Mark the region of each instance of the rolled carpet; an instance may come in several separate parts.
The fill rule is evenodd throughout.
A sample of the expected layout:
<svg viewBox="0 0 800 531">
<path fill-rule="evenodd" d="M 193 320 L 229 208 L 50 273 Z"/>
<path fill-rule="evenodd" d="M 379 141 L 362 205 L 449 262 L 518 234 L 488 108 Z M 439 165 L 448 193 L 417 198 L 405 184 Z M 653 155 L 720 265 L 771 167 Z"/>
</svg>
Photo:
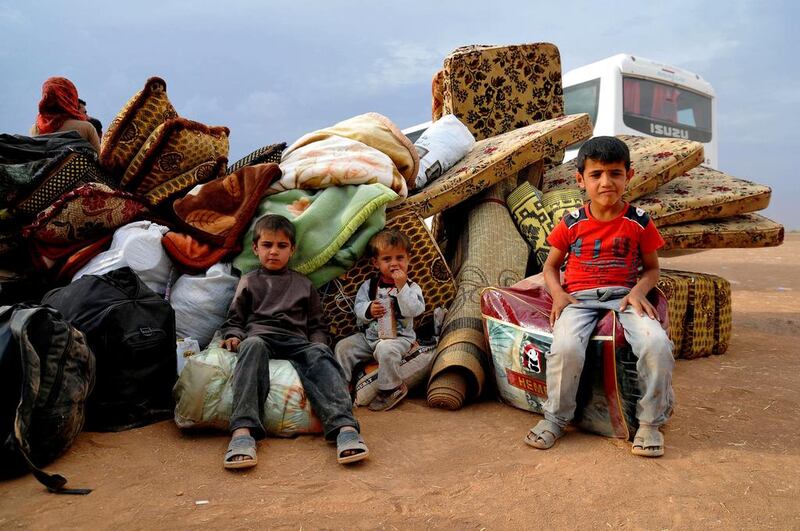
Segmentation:
<svg viewBox="0 0 800 531">
<path fill-rule="evenodd" d="M 478 397 L 483 389 L 488 352 L 480 310 L 480 297 L 482 289 L 489 286 L 509 286 L 521 280 L 524 276 L 528 253 L 527 245 L 518 232 L 505 205 L 506 196 L 516 187 L 516 177 L 511 177 L 480 194 L 468 213 L 466 222 L 457 243 L 457 270 L 456 277 L 458 289 L 444 322 L 428 386 L 428 406 L 455 410 L 460 408 L 465 401 Z"/>
</svg>

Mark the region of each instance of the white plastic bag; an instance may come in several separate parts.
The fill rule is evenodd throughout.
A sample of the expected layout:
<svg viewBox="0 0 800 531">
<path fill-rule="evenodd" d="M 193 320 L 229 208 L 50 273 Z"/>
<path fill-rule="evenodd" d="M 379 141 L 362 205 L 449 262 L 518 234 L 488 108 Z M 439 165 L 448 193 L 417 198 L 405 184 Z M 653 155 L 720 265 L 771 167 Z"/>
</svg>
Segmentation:
<svg viewBox="0 0 800 531">
<path fill-rule="evenodd" d="M 453 115 L 449 114 L 444 116 L 432 124 L 414 143 L 420 158 L 419 170 L 416 179 L 416 188 L 419 189 L 440 176 L 454 165 L 468 153 L 476 142 L 470 130 Z"/>
<path fill-rule="evenodd" d="M 149 221 L 138 221 L 123 226 L 115 231 L 110 248 L 94 257 L 74 275 L 72 282 L 85 275 L 101 275 L 110 271 L 129 266 L 148 287 L 156 293 L 164 295 L 172 264 L 161 244 L 162 236 L 170 229 Z"/>
<path fill-rule="evenodd" d="M 191 337 L 197 340 L 203 349 L 209 344 L 214 334 L 224 323 L 228 309 L 236 289 L 238 279 L 231 271 L 231 264 L 218 263 L 210 267 L 205 274 L 197 275 L 182 275 L 175 282 L 171 289 L 170 302 L 175 312 L 176 326 L 176 333 L 179 338 Z"/>
</svg>

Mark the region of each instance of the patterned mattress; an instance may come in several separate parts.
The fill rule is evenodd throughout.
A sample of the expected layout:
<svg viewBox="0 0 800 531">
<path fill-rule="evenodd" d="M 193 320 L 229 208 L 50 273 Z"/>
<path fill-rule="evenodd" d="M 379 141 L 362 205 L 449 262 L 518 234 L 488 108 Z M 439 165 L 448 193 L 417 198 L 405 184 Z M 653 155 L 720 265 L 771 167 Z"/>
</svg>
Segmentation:
<svg viewBox="0 0 800 531">
<path fill-rule="evenodd" d="M 723 219 L 709 220 L 673 225 L 662 227 L 659 230 L 666 243 L 662 250 L 681 249 L 735 248 L 767 247 L 780 245 L 784 238 L 784 226 L 758 214 L 750 213 Z"/>
<path fill-rule="evenodd" d="M 700 220 L 725 218 L 766 208 L 770 202 L 771 189 L 767 186 L 736 178 L 719 171 L 700 166 L 675 179 L 661 187 L 654 192 L 636 200 L 634 204 L 647 212 L 659 227 Z"/>
</svg>

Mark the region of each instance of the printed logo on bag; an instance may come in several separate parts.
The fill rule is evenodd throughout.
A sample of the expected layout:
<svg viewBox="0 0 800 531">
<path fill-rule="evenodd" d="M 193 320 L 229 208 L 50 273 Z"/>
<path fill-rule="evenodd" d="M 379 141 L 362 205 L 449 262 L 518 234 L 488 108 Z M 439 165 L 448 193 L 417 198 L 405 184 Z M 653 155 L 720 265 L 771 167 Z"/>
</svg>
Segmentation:
<svg viewBox="0 0 800 531">
<path fill-rule="evenodd" d="M 547 391 L 546 382 L 537 378 L 523 374 L 517 372 L 507 368 L 506 371 L 506 377 L 509 384 L 510 385 L 526 392 L 547 399 Z"/>
<path fill-rule="evenodd" d="M 544 353 L 531 343 L 525 343 L 521 345 L 520 358 L 521 366 L 529 371 L 541 375 L 543 366 L 542 362 Z"/>
</svg>

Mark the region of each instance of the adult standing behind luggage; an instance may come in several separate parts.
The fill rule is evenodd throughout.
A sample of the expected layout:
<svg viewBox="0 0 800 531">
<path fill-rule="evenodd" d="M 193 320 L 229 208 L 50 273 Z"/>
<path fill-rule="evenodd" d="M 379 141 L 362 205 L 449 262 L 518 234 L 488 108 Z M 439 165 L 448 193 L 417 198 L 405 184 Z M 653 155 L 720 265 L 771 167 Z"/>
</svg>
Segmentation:
<svg viewBox="0 0 800 531">
<path fill-rule="evenodd" d="M 39 103 L 39 111 L 35 123 L 31 129 L 30 136 L 36 136 L 61 131 L 76 131 L 93 146 L 99 154 L 100 148 L 100 139 L 94 126 L 87 120 L 87 116 L 80 108 L 77 89 L 71 81 L 62 77 L 51 77 L 45 81 L 42 87 L 42 97 Z"/>
</svg>

